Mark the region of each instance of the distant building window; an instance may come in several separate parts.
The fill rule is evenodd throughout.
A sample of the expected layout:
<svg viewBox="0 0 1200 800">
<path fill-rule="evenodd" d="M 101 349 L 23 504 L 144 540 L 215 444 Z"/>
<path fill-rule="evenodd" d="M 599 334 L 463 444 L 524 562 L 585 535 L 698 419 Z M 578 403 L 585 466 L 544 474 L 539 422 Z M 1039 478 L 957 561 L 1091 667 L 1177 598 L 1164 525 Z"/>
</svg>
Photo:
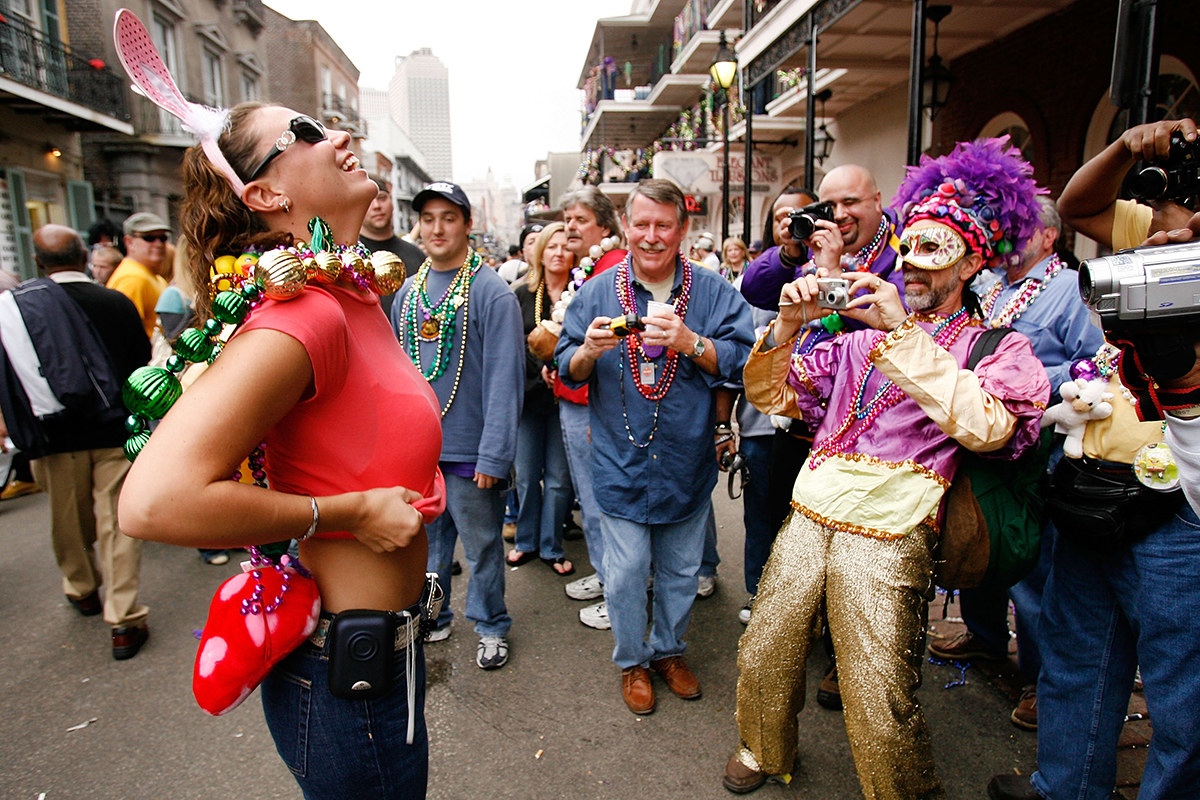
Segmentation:
<svg viewBox="0 0 1200 800">
<path fill-rule="evenodd" d="M 992 138 L 1007 135 L 1012 145 L 1018 148 L 1026 161 L 1033 165 L 1035 154 L 1035 144 L 1027 123 L 1018 114 L 1011 112 L 1004 112 L 990 119 L 983 127 L 979 137 Z"/>
<path fill-rule="evenodd" d="M 241 76 L 242 102 L 258 101 L 259 97 L 259 93 L 258 80 L 256 76 L 248 72 L 243 71 Z"/>
<path fill-rule="evenodd" d="M 222 60 L 221 55 L 205 48 L 203 55 L 203 79 L 204 101 L 208 106 L 219 107 L 224 106 L 223 89 L 224 84 Z"/>
</svg>

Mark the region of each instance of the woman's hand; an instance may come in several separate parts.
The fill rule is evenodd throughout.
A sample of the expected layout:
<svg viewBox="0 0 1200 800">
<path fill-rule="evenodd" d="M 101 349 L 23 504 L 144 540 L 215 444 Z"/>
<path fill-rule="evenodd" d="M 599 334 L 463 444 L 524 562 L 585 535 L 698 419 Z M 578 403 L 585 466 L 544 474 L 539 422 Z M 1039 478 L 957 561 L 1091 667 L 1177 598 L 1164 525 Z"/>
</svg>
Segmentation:
<svg viewBox="0 0 1200 800">
<path fill-rule="evenodd" d="M 361 493 L 361 522 L 351 528 L 351 532 L 358 541 L 376 553 L 386 553 L 408 546 L 423 529 L 424 523 L 421 513 L 410 504 L 422 498 L 421 493 L 398 486 L 372 489 Z"/>
<path fill-rule="evenodd" d="M 876 329 L 890 331 L 898 327 L 904 322 L 908 315 L 895 285 L 871 273 L 857 272 L 844 272 L 841 277 L 852 281 L 849 290 L 852 299 L 842 313 L 846 316 L 860 321 Z M 856 293 L 864 289 L 868 290 L 868 294 L 855 297 Z"/>
<path fill-rule="evenodd" d="M 547 365 L 543 365 L 541 369 L 540 375 L 543 382 L 549 389 L 553 390 L 557 376 L 557 370 L 551 370 Z"/>
</svg>

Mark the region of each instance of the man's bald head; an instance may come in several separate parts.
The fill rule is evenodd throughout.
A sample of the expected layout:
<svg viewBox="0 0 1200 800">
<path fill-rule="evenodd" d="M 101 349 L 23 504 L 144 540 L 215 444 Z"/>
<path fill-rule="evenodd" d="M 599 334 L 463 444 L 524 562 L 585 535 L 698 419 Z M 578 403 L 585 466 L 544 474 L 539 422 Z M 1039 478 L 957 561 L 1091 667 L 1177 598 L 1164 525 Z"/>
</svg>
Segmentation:
<svg viewBox="0 0 1200 800">
<path fill-rule="evenodd" d="M 88 252 L 79 234 L 70 227 L 54 224 L 48 224 L 35 231 L 33 237 L 35 252 L 35 259 L 39 267 L 47 274 L 65 270 L 85 271 Z"/>
<path fill-rule="evenodd" d="M 883 215 L 881 196 L 873 174 L 865 168 L 857 165 L 842 165 L 830 171 L 821 182 L 818 192 L 821 200 L 835 203 L 834 220 L 843 239 L 845 253 L 853 255 L 870 242 L 879 228 Z"/>
</svg>

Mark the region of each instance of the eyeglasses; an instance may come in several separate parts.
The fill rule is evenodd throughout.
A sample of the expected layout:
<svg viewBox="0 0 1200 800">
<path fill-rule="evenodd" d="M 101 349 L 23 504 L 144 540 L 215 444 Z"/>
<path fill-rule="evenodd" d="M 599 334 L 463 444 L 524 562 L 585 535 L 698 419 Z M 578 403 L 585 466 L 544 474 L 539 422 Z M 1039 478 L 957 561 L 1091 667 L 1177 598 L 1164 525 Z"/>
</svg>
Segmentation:
<svg viewBox="0 0 1200 800">
<path fill-rule="evenodd" d="M 317 144 L 327 139 L 327 129 L 318 121 L 305 115 L 294 117 L 289 123 L 288 127 L 277 139 L 272 149 L 266 156 L 251 172 L 246 182 L 253 181 L 262 174 L 274 159 L 284 152 L 288 146 L 299 139 L 310 144 Z"/>
<path fill-rule="evenodd" d="M 165 233 L 147 234 L 139 233 L 134 235 L 143 240 L 150 243 L 156 242 L 163 243 L 167 242 L 169 238 L 169 234 Z"/>
</svg>

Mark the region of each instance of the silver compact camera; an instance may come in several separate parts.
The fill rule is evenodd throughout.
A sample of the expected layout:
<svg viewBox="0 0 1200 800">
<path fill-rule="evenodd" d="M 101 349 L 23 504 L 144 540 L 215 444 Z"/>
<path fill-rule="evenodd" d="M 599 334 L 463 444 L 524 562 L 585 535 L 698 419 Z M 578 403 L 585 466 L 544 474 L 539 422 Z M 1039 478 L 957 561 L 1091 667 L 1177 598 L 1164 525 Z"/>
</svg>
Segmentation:
<svg viewBox="0 0 1200 800">
<path fill-rule="evenodd" d="M 836 310 L 845 310 L 850 300 L 850 281 L 842 278 L 817 278 L 818 292 L 817 301 L 818 307 Z"/>
<path fill-rule="evenodd" d="M 1100 317 L 1102 326 L 1107 330 L 1179 324 L 1192 321 L 1189 317 L 1200 320 L 1200 241 L 1181 244 L 1135 248 L 1121 251 L 1113 255 L 1088 259 L 1081 264 L 1079 271 L 1079 288 L 1082 299 Z"/>
</svg>

